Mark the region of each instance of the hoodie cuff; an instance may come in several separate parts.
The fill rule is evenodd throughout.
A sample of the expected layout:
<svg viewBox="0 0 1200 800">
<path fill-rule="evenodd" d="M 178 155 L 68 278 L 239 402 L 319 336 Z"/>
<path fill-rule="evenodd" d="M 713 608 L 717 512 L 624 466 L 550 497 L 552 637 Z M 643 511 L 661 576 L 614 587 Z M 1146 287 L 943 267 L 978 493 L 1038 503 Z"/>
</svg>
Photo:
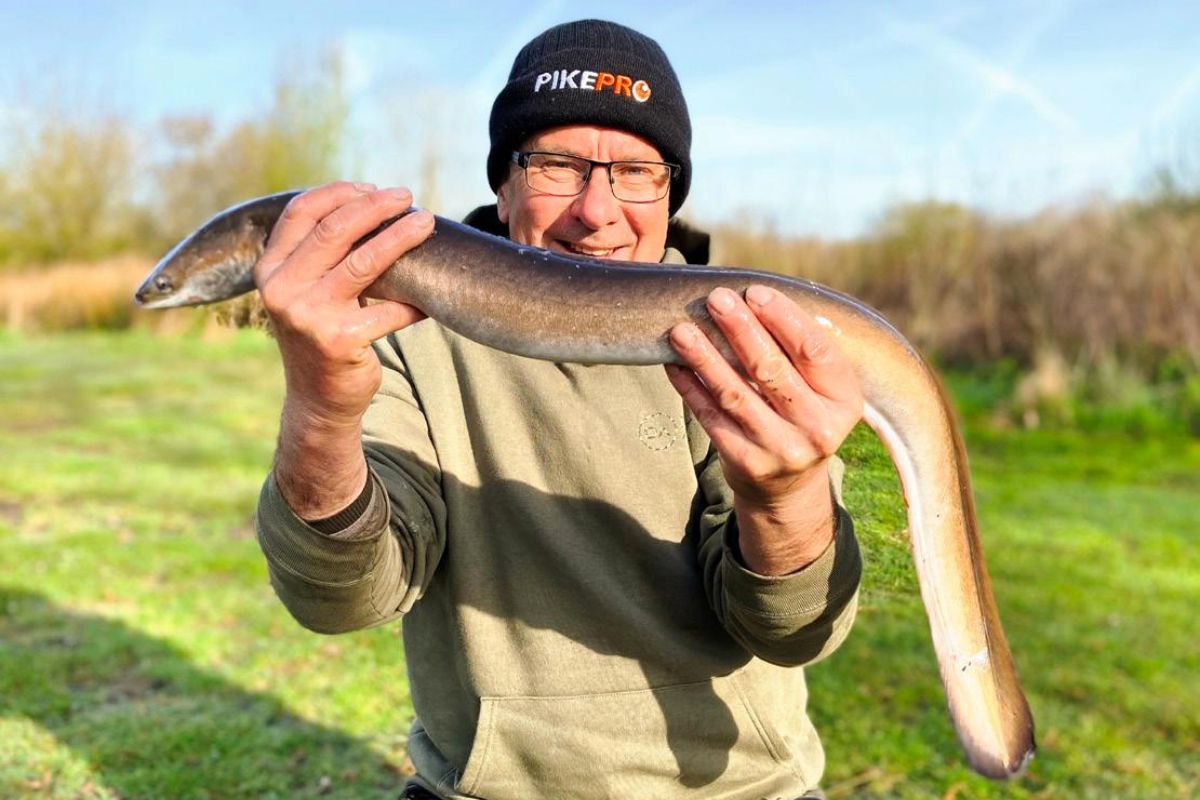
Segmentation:
<svg viewBox="0 0 1200 800">
<path fill-rule="evenodd" d="M 737 554 L 736 545 L 738 533 L 736 524 L 728 524 L 725 533 L 724 584 L 729 602 L 746 614 L 766 618 L 798 617 L 815 619 L 831 606 L 837 606 L 857 590 L 861 576 L 861 558 L 850 515 L 844 508 L 835 504 L 836 526 L 832 542 L 817 559 L 794 573 L 780 576 L 765 576 L 752 571 L 742 564 Z"/>
</svg>

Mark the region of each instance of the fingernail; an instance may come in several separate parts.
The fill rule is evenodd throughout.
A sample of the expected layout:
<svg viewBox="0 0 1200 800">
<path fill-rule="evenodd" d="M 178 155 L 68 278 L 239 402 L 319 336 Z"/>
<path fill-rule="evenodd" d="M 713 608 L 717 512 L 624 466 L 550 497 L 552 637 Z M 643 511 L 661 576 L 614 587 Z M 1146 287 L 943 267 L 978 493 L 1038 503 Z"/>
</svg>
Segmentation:
<svg viewBox="0 0 1200 800">
<path fill-rule="evenodd" d="M 412 197 L 410 190 L 404 187 L 396 187 L 386 190 L 388 194 L 399 199 L 408 200 Z"/>
<path fill-rule="evenodd" d="M 734 297 L 732 291 L 725 289 L 717 289 L 710 294 L 709 301 L 716 310 L 722 312 L 728 312 L 734 309 L 735 303 Z"/>
<path fill-rule="evenodd" d="M 375 184 L 371 183 L 363 182 L 357 182 L 353 184 L 355 189 L 361 192 L 366 192 L 373 191 L 377 188 Z"/>
<path fill-rule="evenodd" d="M 681 324 L 674 327 L 671 331 L 670 336 L 673 342 L 683 347 L 691 347 L 697 340 L 697 331 L 692 325 L 686 324 Z"/>
<path fill-rule="evenodd" d="M 434 222 L 434 217 L 433 213 L 425 209 L 419 209 L 411 215 L 414 220 L 413 224 L 423 227 L 430 225 Z"/>
<path fill-rule="evenodd" d="M 774 296 L 774 292 L 770 289 L 764 286 L 755 284 L 749 287 L 746 292 L 746 297 L 748 302 L 760 307 L 764 306 L 770 302 Z"/>
</svg>

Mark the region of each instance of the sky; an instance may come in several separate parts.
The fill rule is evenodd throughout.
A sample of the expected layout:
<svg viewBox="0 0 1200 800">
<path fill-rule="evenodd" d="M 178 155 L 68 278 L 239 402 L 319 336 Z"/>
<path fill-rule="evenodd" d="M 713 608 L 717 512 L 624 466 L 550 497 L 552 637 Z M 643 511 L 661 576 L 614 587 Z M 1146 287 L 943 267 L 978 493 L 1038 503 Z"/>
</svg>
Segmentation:
<svg viewBox="0 0 1200 800">
<path fill-rule="evenodd" d="M 1145 189 L 1154 170 L 1167 165 L 1200 180 L 1200 4 L 1196 0 L 1127 2 L 1049 0 L 966 3 L 934 2 L 627 2 L 611 0 L 602 7 L 557 1 L 465 3 L 252 1 L 189 3 L 0 0 L 0 125 L 20 125 L 26 99 L 63 85 L 89 103 L 112 106 L 148 129 L 166 115 L 207 114 L 226 127 L 263 109 L 279 77 L 332 47 L 344 54 L 351 109 L 344 177 L 412 186 L 423 204 L 454 217 L 490 199 L 484 171 L 488 112 L 520 46 L 550 25 L 595 15 L 629 25 L 660 41 L 680 77 L 693 119 L 693 183 L 682 215 L 700 223 L 736 219 L 768 220 L 785 233 L 841 237 L 862 234 L 896 203 L 932 199 L 960 202 L 998 216 L 1027 216 L 1049 205 L 1071 205 L 1098 195 L 1121 198 Z M 438 166 L 432 182 L 420 167 L 429 159 Z"/>
</svg>

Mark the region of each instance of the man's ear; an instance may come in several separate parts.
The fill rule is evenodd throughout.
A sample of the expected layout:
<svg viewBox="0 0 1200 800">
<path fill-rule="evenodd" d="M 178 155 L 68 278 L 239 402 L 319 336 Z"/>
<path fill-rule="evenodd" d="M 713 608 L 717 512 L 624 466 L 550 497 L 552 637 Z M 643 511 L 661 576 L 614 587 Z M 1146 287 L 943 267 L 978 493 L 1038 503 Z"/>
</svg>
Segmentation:
<svg viewBox="0 0 1200 800">
<path fill-rule="evenodd" d="M 497 216 L 502 224 L 507 225 L 509 220 L 509 205 L 510 199 L 508 196 L 510 189 L 510 182 L 507 180 L 498 187 L 496 195 L 497 201 Z"/>
</svg>

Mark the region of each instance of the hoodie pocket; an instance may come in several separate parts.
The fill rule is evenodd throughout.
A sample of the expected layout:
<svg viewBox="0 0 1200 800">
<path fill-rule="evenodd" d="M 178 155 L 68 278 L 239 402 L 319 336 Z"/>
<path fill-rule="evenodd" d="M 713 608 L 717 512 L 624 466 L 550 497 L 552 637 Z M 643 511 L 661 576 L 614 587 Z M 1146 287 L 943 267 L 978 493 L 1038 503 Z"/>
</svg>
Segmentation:
<svg viewBox="0 0 1200 800">
<path fill-rule="evenodd" d="M 733 677 L 648 690 L 550 697 L 482 697 L 474 745 L 456 788 L 460 794 L 498 800 L 522 800 L 532 797 L 569 797 L 584 800 L 618 797 L 711 797 L 736 790 L 737 796 L 799 794 L 805 787 L 782 738 L 749 703 Z"/>
</svg>

